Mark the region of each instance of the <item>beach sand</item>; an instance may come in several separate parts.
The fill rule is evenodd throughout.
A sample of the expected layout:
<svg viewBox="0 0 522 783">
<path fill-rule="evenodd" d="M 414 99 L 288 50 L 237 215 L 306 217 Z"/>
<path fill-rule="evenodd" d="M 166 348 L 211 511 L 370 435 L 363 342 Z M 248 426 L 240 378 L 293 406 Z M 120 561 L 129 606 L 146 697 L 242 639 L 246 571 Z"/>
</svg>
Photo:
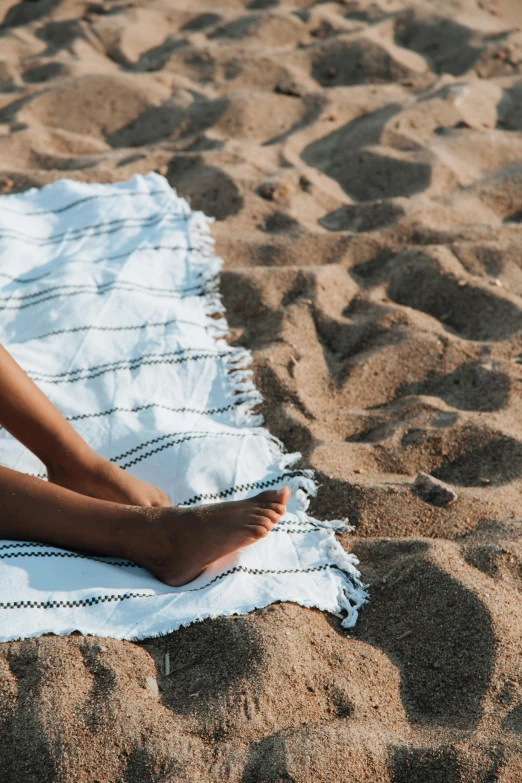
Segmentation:
<svg viewBox="0 0 522 783">
<path fill-rule="evenodd" d="M 518 0 L 351 0 L 315 3 L 308 0 L 166 0 L 90 3 L 79 0 L 0 1 L 0 192 L 12 193 L 67 177 L 89 182 L 113 182 L 156 169 L 195 207 L 216 218 L 213 232 L 225 264 L 221 286 L 234 344 L 251 348 L 267 426 L 316 471 L 321 488 L 312 511 L 323 519 L 348 516 L 357 529 L 340 540 L 357 554 L 372 598 L 353 631 L 343 631 L 337 618 L 289 604 L 272 606 L 247 616 L 205 622 L 139 645 L 107 639 L 47 637 L 0 645 L 0 779 L 8 783 L 222 783 L 509 783 L 522 780 L 521 532 L 522 446 L 522 80 L 522 3 Z M 453 486 L 459 500 L 445 509 L 426 504 L 411 488 L 418 472 L 428 472 Z M 170 651 L 172 675 L 163 676 L 164 652 Z"/>
</svg>

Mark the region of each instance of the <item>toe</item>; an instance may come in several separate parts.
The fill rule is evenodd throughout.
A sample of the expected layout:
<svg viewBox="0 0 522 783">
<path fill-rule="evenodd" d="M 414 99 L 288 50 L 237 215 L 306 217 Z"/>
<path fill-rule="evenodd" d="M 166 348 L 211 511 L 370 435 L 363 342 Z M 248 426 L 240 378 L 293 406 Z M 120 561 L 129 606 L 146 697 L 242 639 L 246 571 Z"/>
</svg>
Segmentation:
<svg viewBox="0 0 522 783">
<path fill-rule="evenodd" d="M 257 508 L 253 510 L 253 511 L 251 516 L 249 520 L 250 523 L 261 524 L 268 530 L 271 530 L 279 519 L 279 516 L 275 515 L 274 512 L 266 511 L 262 508 Z"/>
<path fill-rule="evenodd" d="M 262 507 L 255 509 L 254 513 L 259 516 L 269 520 L 272 526 L 277 523 L 281 516 L 281 514 L 274 510 L 263 506 Z"/>
<path fill-rule="evenodd" d="M 282 504 L 278 503 L 270 502 L 264 502 L 258 505 L 264 510 L 269 510 L 275 512 L 279 517 L 283 515 L 286 511 L 286 506 Z"/>
<path fill-rule="evenodd" d="M 257 501 L 273 503 L 277 503 L 284 506 L 288 501 L 290 497 L 291 493 L 289 488 L 285 486 L 285 487 L 275 490 L 268 490 L 258 494 L 256 497 Z"/>
<path fill-rule="evenodd" d="M 278 496 L 277 501 L 283 505 L 287 504 L 289 500 L 291 495 L 291 491 L 289 487 L 285 486 L 278 490 L 277 489 Z"/>
<path fill-rule="evenodd" d="M 279 496 L 280 490 L 265 490 L 251 499 L 259 502 L 279 502 Z"/>
<path fill-rule="evenodd" d="M 250 530 L 252 535 L 256 538 L 264 538 L 272 530 L 273 526 L 265 517 L 261 516 L 253 516 L 248 526 Z"/>
</svg>

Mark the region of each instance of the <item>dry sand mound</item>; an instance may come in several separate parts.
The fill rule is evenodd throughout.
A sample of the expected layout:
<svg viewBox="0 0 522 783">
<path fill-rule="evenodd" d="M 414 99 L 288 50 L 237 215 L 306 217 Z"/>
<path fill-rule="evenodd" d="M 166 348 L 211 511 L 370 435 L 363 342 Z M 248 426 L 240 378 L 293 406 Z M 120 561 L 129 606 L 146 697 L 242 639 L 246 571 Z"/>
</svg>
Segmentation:
<svg viewBox="0 0 522 783">
<path fill-rule="evenodd" d="M 84 181 L 126 181 L 133 173 L 159 170 L 196 207 L 218 218 L 213 230 L 225 262 L 222 289 L 235 343 L 254 349 L 256 380 L 266 399 L 264 410 L 269 429 L 316 469 L 322 487 L 314 509 L 318 516 L 350 516 L 371 599 L 354 631 L 345 633 L 336 618 L 286 604 L 243 616 L 206 622 L 142 644 L 79 637 L 27 640 L 0 646 L 0 778 L 11 783 L 134 783 L 153 782 L 310 783 L 510 783 L 522 780 L 521 533 L 519 503 L 522 480 L 522 13 L 519 0 L 226 0 L 218 4 L 202 0 L 0 0 L 0 190 L 8 193 L 68 176 Z M 447 509 L 426 504 L 412 486 L 417 472 L 425 470 L 455 486 L 460 498 Z M 163 657 L 168 649 L 174 674 L 163 676 Z"/>
</svg>

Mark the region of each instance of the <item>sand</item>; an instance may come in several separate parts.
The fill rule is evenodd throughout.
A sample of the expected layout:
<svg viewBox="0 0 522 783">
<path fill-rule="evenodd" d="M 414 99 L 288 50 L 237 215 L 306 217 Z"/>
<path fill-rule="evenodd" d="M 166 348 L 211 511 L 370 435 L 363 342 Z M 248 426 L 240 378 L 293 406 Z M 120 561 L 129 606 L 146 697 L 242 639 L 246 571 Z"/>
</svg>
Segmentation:
<svg viewBox="0 0 522 783">
<path fill-rule="evenodd" d="M 268 427 L 317 471 L 321 489 L 313 510 L 321 517 L 349 516 L 357 531 L 341 540 L 357 553 L 372 596 L 354 631 L 345 632 L 336 618 L 286 603 L 244 617 L 205 622 L 143 644 L 77 636 L 20 641 L 0 646 L 0 779 L 14 783 L 211 783 L 509 783 L 522 780 L 521 518 L 522 460 L 522 141 L 522 4 L 517 0 L 251 0 L 160 0 L 90 3 L 79 0 L 0 1 L 0 192 L 10 193 L 68 176 L 83 181 L 111 182 L 156 169 L 196 207 L 217 218 L 213 231 L 225 263 L 221 287 L 235 344 L 252 349 Z M 418 472 L 429 472 L 455 488 L 459 499 L 446 509 L 427 505 L 411 488 Z M 169 651 L 173 674 L 163 676 L 164 652 Z"/>
</svg>

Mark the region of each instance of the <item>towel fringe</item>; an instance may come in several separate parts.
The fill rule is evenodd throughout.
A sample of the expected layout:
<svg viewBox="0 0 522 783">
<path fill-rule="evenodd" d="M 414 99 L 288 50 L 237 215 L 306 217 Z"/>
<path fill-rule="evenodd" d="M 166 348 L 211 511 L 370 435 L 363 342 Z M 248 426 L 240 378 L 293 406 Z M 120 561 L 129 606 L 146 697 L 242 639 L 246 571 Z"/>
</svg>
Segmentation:
<svg viewBox="0 0 522 783">
<path fill-rule="evenodd" d="M 241 426 L 247 426 L 264 436 L 274 462 L 274 471 L 286 471 L 280 485 L 288 484 L 295 502 L 295 515 L 301 523 L 324 529 L 323 553 L 325 561 L 333 563 L 342 575 L 342 585 L 338 594 L 338 611 L 347 613 L 341 624 L 346 629 L 355 625 L 360 607 L 368 600 L 367 590 L 356 567 L 359 562 L 355 556 L 346 552 L 335 537 L 335 533 L 352 531 L 354 527 L 347 524 L 348 520 L 319 521 L 308 514 L 310 499 L 317 495 L 318 487 L 312 470 L 287 471 L 301 459 L 301 453 L 287 453 L 282 442 L 262 427 L 264 417 L 253 409 L 264 400 L 252 381 L 253 373 L 251 369 L 252 355 L 250 351 L 241 347 L 231 347 L 225 338 L 229 331 L 225 310 L 219 290 L 218 278 L 223 262 L 214 252 L 214 241 L 210 232 L 210 225 L 213 220 L 200 212 L 190 212 L 189 204 L 185 201 L 187 218 L 187 231 L 189 246 L 195 250 L 190 259 L 199 266 L 199 275 L 205 290 L 204 312 L 207 317 L 207 329 L 221 348 L 230 350 L 224 360 L 228 385 L 227 396 L 238 403 L 233 414 L 234 422 Z"/>
<path fill-rule="evenodd" d="M 325 555 L 343 574 L 343 584 L 338 594 L 339 607 L 347 614 L 341 622 L 342 627 L 348 629 L 355 626 L 360 608 L 368 601 L 367 585 L 362 583 L 357 566 L 360 560 L 354 555 L 345 551 L 332 531 L 325 540 Z"/>
</svg>

